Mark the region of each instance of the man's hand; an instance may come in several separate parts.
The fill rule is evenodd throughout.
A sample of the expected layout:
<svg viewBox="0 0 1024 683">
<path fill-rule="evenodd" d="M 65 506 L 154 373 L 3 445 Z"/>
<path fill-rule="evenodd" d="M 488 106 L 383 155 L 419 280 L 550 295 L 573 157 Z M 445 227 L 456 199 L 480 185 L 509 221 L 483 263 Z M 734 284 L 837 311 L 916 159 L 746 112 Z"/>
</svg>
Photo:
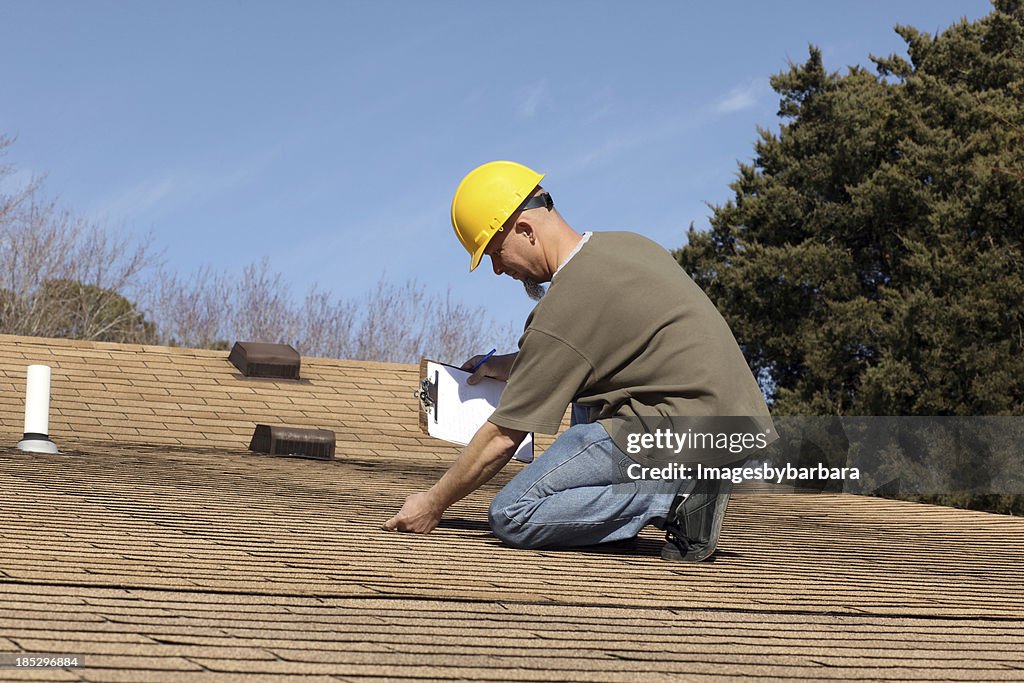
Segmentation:
<svg viewBox="0 0 1024 683">
<path fill-rule="evenodd" d="M 383 524 L 383 529 L 391 531 L 404 531 L 425 534 L 430 532 L 438 526 L 444 510 L 437 507 L 433 502 L 429 493 L 417 493 L 407 497 L 400 511 L 393 517 Z"/>
<path fill-rule="evenodd" d="M 383 524 L 383 529 L 421 533 L 428 533 L 437 527 L 445 510 L 492 478 L 511 458 L 516 449 L 526 436 L 526 432 L 500 427 L 488 421 L 483 424 L 466 447 L 446 473 L 428 491 L 407 497 L 399 513 Z"/>
<path fill-rule="evenodd" d="M 484 363 L 468 378 L 467 382 L 471 385 L 478 383 L 483 377 L 490 377 L 503 381 L 507 381 L 510 373 L 511 368 L 518 354 L 512 352 L 511 354 L 499 355 L 493 356 Z M 465 362 L 460 368 L 464 370 L 469 370 L 485 356 L 483 355 L 476 355 Z"/>
</svg>

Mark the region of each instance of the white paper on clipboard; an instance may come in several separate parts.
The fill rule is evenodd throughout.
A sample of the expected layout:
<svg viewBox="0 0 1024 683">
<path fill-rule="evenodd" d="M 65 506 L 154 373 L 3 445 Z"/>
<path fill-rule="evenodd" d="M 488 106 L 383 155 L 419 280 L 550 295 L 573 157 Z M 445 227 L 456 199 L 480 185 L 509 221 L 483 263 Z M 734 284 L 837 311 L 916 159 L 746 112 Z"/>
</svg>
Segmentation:
<svg viewBox="0 0 1024 683">
<path fill-rule="evenodd" d="M 432 391 L 432 405 L 427 406 L 424 428 L 429 436 L 465 446 L 496 409 L 506 383 L 492 378 L 485 378 L 475 385 L 470 385 L 467 381 L 471 373 L 452 366 L 425 359 L 421 364 L 421 370 L 425 365 L 424 382 L 437 385 Z M 523 462 L 533 462 L 533 434 L 529 433 L 512 457 Z"/>
</svg>

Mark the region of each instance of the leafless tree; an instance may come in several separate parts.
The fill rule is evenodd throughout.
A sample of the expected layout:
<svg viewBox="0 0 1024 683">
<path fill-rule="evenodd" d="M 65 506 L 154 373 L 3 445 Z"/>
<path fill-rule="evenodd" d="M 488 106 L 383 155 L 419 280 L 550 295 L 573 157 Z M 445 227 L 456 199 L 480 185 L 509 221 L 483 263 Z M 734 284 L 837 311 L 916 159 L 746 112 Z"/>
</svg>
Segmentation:
<svg viewBox="0 0 1024 683">
<path fill-rule="evenodd" d="M 42 194 L 42 177 L 34 177 L 20 184 L 13 166 L 0 166 L 0 330 L 8 333 L 32 336 L 72 336 L 83 339 L 128 342 L 151 342 L 154 332 L 127 297 L 132 296 L 143 272 L 155 262 L 147 242 L 138 243 L 76 217 Z M 0 156 L 12 144 L 11 138 L 0 137 Z"/>
<path fill-rule="evenodd" d="M 205 267 L 184 278 L 158 265 L 149 237 L 138 243 L 80 219 L 43 196 L 41 177 L 18 184 L 14 168 L 0 165 L 0 332 L 22 335 L 60 337 L 123 342 L 159 343 L 199 348 L 226 348 L 236 340 L 290 343 L 304 355 L 412 363 L 424 356 L 455 363 L 493 346 L 508 350 L 517 338 L 511 325 L 496 326 L 484 310 L 467 307 L 451 298 L 429 293 L 414 280 L 396 286 L 383 279 L 361 300 L 335 299 L 329 292 L 313 287 L 302 297 L 296 297 L 282 274 L 273 270 L 268 259 L 247 267 L 239 276 Z M 0 137 L 0 157 L 12 140 Z"/>
<path fill-rule="evenodd" d="M 227 276 L 214 274 L 208 266 L 199 269 L 186 281 L 173 272 L 161 268 L 149 283 L 143 305 L 153 318 L 159 321 L 160 343 L 193 348 L 224 348 L 228 343 L 223 331 L 225 309 L 230 303 L 230 284 Z"/>
<path fill-rule="evenodd" d="M 511 325 L 496 327 L 483 309 L 474 310 L 445 296 L 429 294 L 414 280 L 397 286 L 383 279 L 362 300 L 337 300 L 314 286 L 302 300 L 294 300 L 288 283 L 265 260 L 244 270 L 240 277 L 233 280 L 225 273 L 214 275 L 207 268 L 184 280 L 173 274 L 161 274 L 149 309 L 164 335 L 163 343 L 202 348 L 223 348 L 237 340 L 262 341 L 291 344 L 304 355 L 395 362 L 415 362 L 425 356 L 453 362 L 463 360 L 489 345 L 509 349 L 517 338 Z"/>
</svg>

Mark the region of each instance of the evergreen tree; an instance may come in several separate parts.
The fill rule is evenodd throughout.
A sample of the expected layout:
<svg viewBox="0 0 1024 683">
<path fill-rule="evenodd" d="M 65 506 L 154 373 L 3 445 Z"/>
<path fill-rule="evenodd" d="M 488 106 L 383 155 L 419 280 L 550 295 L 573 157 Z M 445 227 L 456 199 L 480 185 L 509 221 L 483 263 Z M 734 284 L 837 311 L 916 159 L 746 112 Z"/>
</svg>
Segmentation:
<svg viewBox="0 0 1024 683">
<path fill-rule="evenodd" d="M 753 163 L 740 165 L 733 199 L 714 209 L 709 232 L 689 231 L 689 244 L 676 253 L 679 262 L 706 291 L 730 323 L 777 414 L 858 415 L 943 415 L 1022 414 L 1024 407 L 1024 0 L 994 0 L 994 11 L 976 22 L 963 21 L 934 37 L 907 26 L 897 26 L 910 56 L 871 57 L 875 71 L 851 66 L 845 75 L 826 72 L 819 49 L 811 46 L 808 61 L 770 79 L 780 97 L 780 132 L 761 131 Z"/>
<path fill-rule="evenodd" d="M 60 338 L 147 344 L 157 343 L 155 325 L 145 319 L 144 314 L 138 311 L 133 303 L 117 292 L 72 280 L 47 280 L 32 302 L 33 306 L 44 311 L 48 321 L 48 334 Z"/>
</svg>

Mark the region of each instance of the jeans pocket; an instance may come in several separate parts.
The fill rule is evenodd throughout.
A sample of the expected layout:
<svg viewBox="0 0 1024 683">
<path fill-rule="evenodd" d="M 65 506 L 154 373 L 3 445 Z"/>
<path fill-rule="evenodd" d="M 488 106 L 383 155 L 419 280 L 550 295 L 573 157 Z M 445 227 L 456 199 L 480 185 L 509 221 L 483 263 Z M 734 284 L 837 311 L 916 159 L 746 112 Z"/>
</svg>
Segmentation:
<svg viewBox="0 0 1024 683">
<path fill-rule="evenodd" d="M 618 482 L 636 481 L 643 478 L 641 474 L 642 470 L 642 466 L 624 454 L 619 453 L 617 456 L 617 466 L 619 475 Z"/>
</svg>

